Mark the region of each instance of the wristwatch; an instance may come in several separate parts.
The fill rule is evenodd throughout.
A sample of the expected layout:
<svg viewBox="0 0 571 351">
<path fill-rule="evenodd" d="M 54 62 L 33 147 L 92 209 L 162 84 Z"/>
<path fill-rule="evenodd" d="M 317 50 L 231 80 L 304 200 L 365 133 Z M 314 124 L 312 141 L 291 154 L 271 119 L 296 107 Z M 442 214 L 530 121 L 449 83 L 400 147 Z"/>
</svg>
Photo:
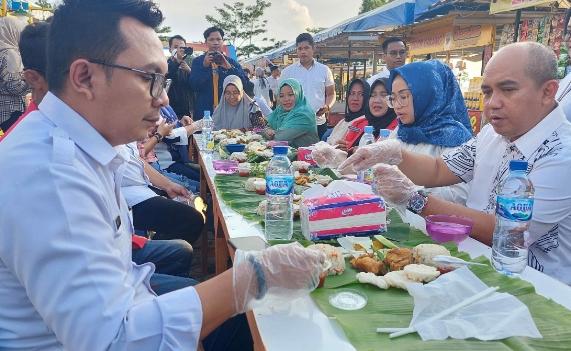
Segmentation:
<svg viewBox="0 0 571 351">
<path fill-rule="evenodd" d="M 155 137 L 157 141 L 157 143 L 160 143 L 162 141 L 163 137 L 159 132 L 155 132 L 153 135 L 153 137 Z"/>
<path fill-rule="evenodd" d="M 417 190 L 419 191 L 415 192 L 409 200 L 407 205 L 407 209 L 412 212 L 418 215 L 420 215 L 428 202 L 428 194 L 426 191 L 422 190 Z"/>
</svg>

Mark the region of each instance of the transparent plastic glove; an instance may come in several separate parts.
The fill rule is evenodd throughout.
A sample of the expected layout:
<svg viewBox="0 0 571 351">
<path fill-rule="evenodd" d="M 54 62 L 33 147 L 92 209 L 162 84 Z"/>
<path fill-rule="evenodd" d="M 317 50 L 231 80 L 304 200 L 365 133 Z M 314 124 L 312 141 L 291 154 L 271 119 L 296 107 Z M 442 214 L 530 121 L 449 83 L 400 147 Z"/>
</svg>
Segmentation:
<svg viewBox="0 0 571 351">
<path fill-rule="evenodd" d="M 401 145 L 399 141 L 395 139 L 388 139 L 361 147 L 358 148 L 356 152 L 339 166 L 339 171 L 344 172 L 348 169 L 352 169 L 355 171 L 359 171 L 368 169 L 379 163 L 394 165 L 398 165 L 402 160 L 402 154 Z"/>
<path fill-rule="evenodd" d="M 265 300 L 274 303 L 281 300 L 286 303 L 299 296 L 303 296 L 314 290 L 319 284 L 320 276 L 325 266 L 325 256 L 322 252 L 306 249 L 297 242 L 292 244 L 276 245 L 261 251 L 249 251 L 237 250 L 235 254 L 233 274 L 234 300 L 237 313 L 242 313 L 263 305 Z"/>
<path fill-rule="evenodd" d="M 313 146 L 313 150 L 311 155 L 313 159 L 319 167 L 324 168 L 329 168 L 336 169 L 341 163 L 347 159 L 347 152 L 337 149 L 333 146 L 325 142 L 318 142 Z"/>
<path fill-rule="evenodd" d="M 397 167 L 384 164 L 377 164 L 373 169 L 373 181 L 372 188 L 375 193 L 383 197 L 388 202 L 393 205 L 403 207 L 407 205 L 409 200 L 416 191 L 418 187 L 400 171 Z"/>
</svg>

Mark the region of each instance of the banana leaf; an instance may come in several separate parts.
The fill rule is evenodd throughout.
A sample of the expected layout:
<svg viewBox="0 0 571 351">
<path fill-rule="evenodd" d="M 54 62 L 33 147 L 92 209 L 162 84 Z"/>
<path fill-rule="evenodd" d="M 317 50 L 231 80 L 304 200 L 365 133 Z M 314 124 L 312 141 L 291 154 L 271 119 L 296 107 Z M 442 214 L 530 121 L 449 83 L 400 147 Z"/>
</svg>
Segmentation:
<svg viewBox="0 0 571 351">
<path fill-rule="evenodd" d="M 376 327 L 409 327 L 414 307 L 412 297 L 404 290 L 392 288 L 384 291 L 372 285 L 356 283 L 355 272 L 348 263 L 344 275 L 327 277 L 323 288 L 316 289 L 311 296 L 321 310 L 341 326 L 352 345 L 359 351 L 380 350 L 428 351 L 495 350 L 501 351 L 556 350 L 571 350 L 571 311 L 537 294 L 531 284 L 521 279 L 507 277 L 496 272 L 485 257 L 479 257 L 473 261 L 489 264 L 487 267 L 472 267 L 472 271 L 489 286 L 499 286 L 501 291 L 514 295 L 527 305 L 544 339 L 535 339 L 520 337 L 514 337 L 497 341 L 480 341 L 475 339 L 461 340 L 449 339 L 441 341 L 422 341 L 416 333 L 390 340 L 388 334 L 376 334 Z M 431 242 L 430 238 L 420 231 L 409 228 L 408 233 L 394 210 L 388 214 L 392 224 L 384 237 L 396 237 L 400 239 L 399 246 L 412 247 L 420 243 Z M 337 309 L 329 304 L 329 296 L 341 289 L 347 288 L 357 290 L 365 294 L 369 299 L 366 307 L 356 311 L 345 311 Z M 469 256 L 465 253 L 459 252 L 454 244 L 446 243 L 452 255 L 469 260 Z"/>
</svg>

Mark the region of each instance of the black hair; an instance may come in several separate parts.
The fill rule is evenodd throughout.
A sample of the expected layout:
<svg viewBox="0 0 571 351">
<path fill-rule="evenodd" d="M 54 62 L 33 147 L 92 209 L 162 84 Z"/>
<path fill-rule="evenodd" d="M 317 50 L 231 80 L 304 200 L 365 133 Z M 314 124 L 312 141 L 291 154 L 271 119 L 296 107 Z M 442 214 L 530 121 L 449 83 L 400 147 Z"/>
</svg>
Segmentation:
<svg viewBox="0 0 571 351">
<path fill-rule="evenodd" d="M 270 72 L 272 72 L 280 68 L 278 67 L 280 66 L 275 65 L 271 65 L 273 66 L 270 66 Z"/>
<path fill-rule="evenodd" d="M 180 35 L 175 35 L 170 38 L 169 39 L 169 48 L 172 47 L 172 42 L 176 39 L 184 41 L 186 45 L 186 40 Z"/>
<path fill-rule="evenodd" d="M 314 40 L 311 34 L 309 33 L 301 33 L 303 34 L 299 34 L 296 38 L 296 46 L 305 41 L 309 43 L 313 48 L 314 44 Z"/>
<path fill-rule="evenodd" d="M 396 37 L 390 37 L 386 39 L 385 39 L 382 44 L 382 49 L 384 53 L 386 53 L 388 48 L 389 44 L 394 43 L 402 42 L 405 46 L 406 48 L 406 43 L 402 38 Z"/>
<path fill-rule="evenodd" d="M 127 49 L 129 44 L 125 40 L 120 30 L 119 25 L 121 18 L 131 17 L 152 28 L 156 28 L 163 22 L 163 14 L 154 2 L 149 0 L 63 0 L 62 4 L 56 8 L 49 30 L 47 52 L 47 80 L 51 91 L 58 93 L 63 89 L 71 63 L 78 58 L 89 58 L 101 60 L 107 62 L 113 62 L 120 53 Z"/>
<path fill-rule="evenodd" d="M 209 36 L 209 35 L 215 32 L 219 32 L 222 38 L 224 38 L 225 33 L 224 32 L 221 28 L 214 26 L 206 29 L 203 34 L 205 41 Z"/>
<path fill-rule="evenodd" d="M 20 36 L 19 45 L 19 49 L 24 69 L 28 69 L 36 71 L 46 78 L 46 69 L 47 63 L 46 52 L 48 32 L 50 26 L 49 23 L 43 21 L 30 24 L 25 27 Z"/>
</svg>

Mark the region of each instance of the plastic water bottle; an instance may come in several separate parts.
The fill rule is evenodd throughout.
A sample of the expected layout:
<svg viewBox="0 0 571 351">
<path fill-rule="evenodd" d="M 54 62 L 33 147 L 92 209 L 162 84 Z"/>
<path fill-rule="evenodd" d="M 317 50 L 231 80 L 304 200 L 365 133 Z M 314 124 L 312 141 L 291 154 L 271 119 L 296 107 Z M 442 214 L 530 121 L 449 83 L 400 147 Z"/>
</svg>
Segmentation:
<svg viewBox="0 0 571 351">
<path fill-rule="evenodd" d="M 274 146 L 273 151 L 274 155 L 270 161 L 266 173 L 266 191 L 267 203 L 265 219 L 265 235 L 267 240 L 283 239 L 290 240 L 293 234 L 293 216 L 292 199 L 294 180 L 293 169 L 287 156 L 288 150 L 288 146 Z"/>
<path fill-rule="evenodd" d="M 532 217 L 534 189 L 526 174 L 528 163 L 524 161 L 515 160 L 510 162 L 510 174 L 504 182 L 499 185 L 496 206 L 496 224 L 493 236 L 492 255 L 492 264 L 497 271 L 506 275 L 517 276 L 523 271 L 527 264 L 528 249 L 526 242 L 529 224 Z"/>
<path fill-rule="evenodd" d="M 362 136 L 358 146 L 360 147 L 371 144 L 375 142 L 375 137 L 374 139 L 373 130 L 374 132 L 373 126 L 365 126 L 364 131 L 364 135 Z M 370 184 L 372 183 L 373 174 L 372 169 L 363 170 L 358 172 L 357 177 L 357 181 L 360 182 Z"/>
<path fill-rule="evenodd" d="M 213 121 L 209 111 L 204 111 L 204 115 L 202 125 L 202 132 L 203 148 L 205 152 L 209 154 L 213 152 L 214 146 L 214 139 L 212 133 Z"/>
</svg>

